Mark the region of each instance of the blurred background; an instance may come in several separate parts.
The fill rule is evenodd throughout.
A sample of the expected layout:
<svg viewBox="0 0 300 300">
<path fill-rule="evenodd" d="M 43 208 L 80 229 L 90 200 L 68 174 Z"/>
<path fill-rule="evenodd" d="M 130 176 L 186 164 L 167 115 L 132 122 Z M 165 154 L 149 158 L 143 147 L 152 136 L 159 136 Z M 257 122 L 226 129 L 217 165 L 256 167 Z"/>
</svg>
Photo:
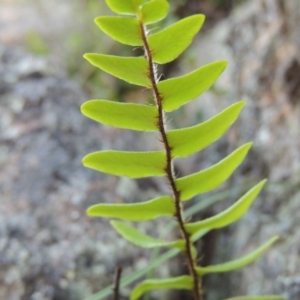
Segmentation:
<svg viewBox="0 0 300 300">
<path fill-rule="evenodd" d="M 108 286 L 112 283 L 116 264 L 123 267 L 124 285 L 121 290 L 122 299 L 127 299 L 133 284 L 144 278 L 174 276 L 187 271 L 181 256 L 172 257 L 168 251 L 144 251 L 122 240 L 110 227 L 109 220 L 88 218 L 85 213 L 88 206 L 101 202 L 132 202 L 148 200 L 166 191 L 165 183 L 153 178 L 134 181 L 129 179 L 104 175 L 82 167 L 81 160 L 87 153 L 103 149 L 152 150 L 160 147 L 155 135 L 139 133 L 106 127 L 89 120 L 80 114 L 80 105 L 90 99 L 106 99 L 144 103 L 149 100 L 149 94 L 145 91 L 116 79 L 89 65 L 81 56 L 87 51 L 120 55 L 134 55 L 132 48 L 118 44 L 98 30 L 92 20 L 99 15 L 110 14 L 104 0 L 0 0 L 0 283 L 0 299 L 7 300 L 88 300 L 112 299 Z M 225 274 L 208 276 L 203 282 L 207 300 L 217 300 L 245 294 L 281 294 L 292 300 L 300 299 L 300 190 L 300 33 L 300 0 L 172 0 L 169 17 L 161 23 L 162 27 L 191 14 L 202 13 L 206 15 L 206 23 L 188 50 L 175 61 L 161 68 L 164 78 L 178 76 L 210 62 L 221 59 L 229 60 L 229 66 L 213 88 L 200 97 L 169 116 L 169 128 L 180 128 L 196 124 L 209 118 L 240 99 L 246 100 L 247 104 L 238 120 L 224 137 L 204 151 L 187 159 L 176 161 L 176 171 L 181 176 L 192 173 L 216 163 L 243 143 L 253 141 L 254 145 L 247 158 L 231 179 L 216 191 L 194 199 L 188 206 L 194 220 L 211 216 L 228 207 L 245 191 L 263 178 L 269 178 L 268 185 L 247 214 L 235 224 L 224 229 L 210 232 L 197 245 L 203 265 L 224 262 L 250 252 L 274 235 L 280 235 L 282 239 L 257 261 L 243 270 Z M 177 233 L 166 229 L 169 219 L 138 224 L 140 229 L 154 236 L 164 236 L 172 240 Z M 158 299 L 190 300 L 188 293 L 155 292 L 145 296 L 143 300 Z"/>
</svg>

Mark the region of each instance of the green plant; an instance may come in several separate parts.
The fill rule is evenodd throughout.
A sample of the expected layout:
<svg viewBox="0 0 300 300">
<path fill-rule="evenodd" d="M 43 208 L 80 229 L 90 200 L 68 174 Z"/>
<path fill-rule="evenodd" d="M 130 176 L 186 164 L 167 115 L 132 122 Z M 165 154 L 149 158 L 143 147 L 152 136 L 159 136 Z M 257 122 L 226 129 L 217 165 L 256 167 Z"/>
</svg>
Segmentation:
<svg viewBox="0 0 300 300">
<path fill-rule="evenodd" d="M 156 289 L 184 289 L 191 290 L 194 300 L 203 300 L 203 292 L 201 281 L 202 277 L 209 273 L 226 272 L 240 268 L 252 262 L 277 240 L 277 236 L 272 238 L 253 252 L 241 258 L 222 264 L 204 267 L 197 264 L 197 251 L 193 243 L 210 230 L 226 226 L 236 221 L 244 215 L 267 181 L 265 179 L 253 187 L 233 205 L 216 216 L 196 222 L 188 222 L 184 215 L 184 203 L 197 195 L 214 190 L 226 180 L 242 162 L 250 149 L 251 143 L 243 145 L 217 164 L 205 170 L 180 178 L 176 178 L 173 168 L 174 159 L 189 156 L 207 147 L 222 136 L 238 117 L 244 105 L 243 101 L 235 103 L 208 121 L 189 128 L 170 130 L 166 128 L 166 113 L 173 111 L 197 97 L 211 87 L 226 67 L 226 61 L 219 61 L 209 64 L 181 77 L 160 81 L 157 73 L 156 64 L 165 64 L 177 58 L 190 44 L 204 22 L 204 15 L 195 15 L 184 19 L 158 32 L 148 31 L 148 27 L 167 16 L 169 6 L 167 0 L 105 0 L 112 11 L 124 16 L 108 16 L 100 17 L 95 20 L 100 29 L 118 42 L 144 48 L 144 57 L 122 57 L 99 54 L 88 54 L 84 56 L 91 64 L 116 77 L 151 90 L 156 105 L 148 105 L 114 102 L 106 100 L 91 100 L 82 105 L 82 113 L 92 119 L 107 125 L 128 129 L 149 132 L 160 132 L 163 150 L 150 152 L 102 151 L 89 154 L 82 160 L 85 166 L 108 174 L 138 178 L 153 176 L 165 177 L 170 187 L 171 193 L 146 202 L 131 204 L 100 204 L 90 207 L 87 213 L 91 216 L 109 217 L 129 221 L 148 221 L 165 215 L 176 219 L 181 238 L 171 242 L 149 236 L 121 221 L 111 221 L 112 226 L 123 237 L 137 246 L 149 249 L 163 247 L 174 249 L 174 254 L 181 251 L 185 254 L 190 274 L 172 278 L 145 280 L 133 289 L 130 300 L 138 299 L 146 292 Z M 252 298 L 242 297 L 237 299 L 283 299 L 276 296 L 261 296 Z"/>
</svg>

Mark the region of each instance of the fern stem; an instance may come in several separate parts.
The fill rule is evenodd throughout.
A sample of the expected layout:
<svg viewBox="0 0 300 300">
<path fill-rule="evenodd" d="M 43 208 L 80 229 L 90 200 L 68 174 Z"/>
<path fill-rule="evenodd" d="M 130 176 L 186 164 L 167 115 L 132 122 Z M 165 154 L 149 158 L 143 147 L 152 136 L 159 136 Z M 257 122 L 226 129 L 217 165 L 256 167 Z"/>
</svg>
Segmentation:
<svg viewBox="0 0 300 300">
<path fill-rule="evenodd" d="M 201 283 L 201 279 L 198 275 L 196 271 L 196 262 L 193 257 L 192 252 L 192 242 L 189 235 L 184 226 L 185 220 L 184 220 L 182 204 L 180 198 L 180 191 L 177 190 L 175 182 L 176 177 L 174 173 L 174 168 L 172 155 L 170 146 L 167 138 L 165 116 L 162 104 L 163 99 L 159 92 L 157 85 L 158 80 L 156 72 L 156 66 L 153 61 L 151 50 L 148 43 L 147 36 L 146 28 L 141 20 L 139 20 L 143 40 L 145 56 L 146 56 L 149 66 L 149 77 L 151 81 L 151 86 L 158 110 L 158 123 L 157 125 L 162 138 L 162 141 L 165 149 L 166 157 L 166 165 L 165 170 L 167 178 L 171 188 L 176 209 L 176 213 L 175 216 L 177 220 L 182 236 L 185 241 L 186 254 L 189 271 L 193 279 L 193 290 L 194 300 L 203 300 L 202 293 Z"/>
</svg>

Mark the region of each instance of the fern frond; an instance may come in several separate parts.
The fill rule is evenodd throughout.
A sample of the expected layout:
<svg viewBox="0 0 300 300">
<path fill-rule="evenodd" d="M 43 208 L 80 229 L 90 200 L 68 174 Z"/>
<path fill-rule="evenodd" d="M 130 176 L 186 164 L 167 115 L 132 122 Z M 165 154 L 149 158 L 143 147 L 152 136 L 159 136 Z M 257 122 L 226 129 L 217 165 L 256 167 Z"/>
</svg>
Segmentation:
<svg viewBox="0 0 300 300">
<path fill-rule="evenodd" d="M 135 287 L 131 293 L 130 300 L 139 299 L 144 293 L 157 289 L 186 289 L 192 292 L 194 300 L 203 300 L 202 276 L 209 273 L 231 271 L 251 263 L 276 241 L 276 236 L 253 252 L 241 258 L 219 265 L 203 267 L 197 263 L 197 250 L 193 243 L 212 229 L 224 227 L 240 219 L 247 211 L 264 186 L 266 181 L 262 181 L 252 188 L 234 204 L 224 211 L 210 218 L 194 222 L 185 219 L 182 202 L 188 200 L 197 195 L 214 190 L 227 180 L 244 160 L 252 144 L 246 143 L 218 163 L 209 168 L 181 178 L 177 178 L 174 171 L 174 159 L 189 156 L 202 150 L 221 138 L 238 117 L 245 103 L 241 101 L 232 105 L 207 121 L 188 128 L 167 130 L 166 113 L 173 111 L 195 99 L 211 87 L 223 72 L 227 65 L 227 61 L 217 61 L 201 67 L 186 75 L 160 81 L 161 76 L 158 72 L 157 64 L 163 64 L 173 61 L 187 49 L 203 25 L 205 17 L 200 14 L 188 17 L 158 31 L 148 29 L 147 25 L 155 23 L 165 18 L 170 7 L 167 0 L 105 0 L 110 9 L 121 16 L 104 16 L 94 19 L 97 26 L 106 34 L 118 42 L 132 46 L 144 47 L 144 57 L 124 57 L 91 53 L 84 55 L 85 59 L 101 70 L 129 83 L 141 86 L 152 91 L 155 106 L 130 103 L 120 103 L 107 100 L 91 100 L 82 105 L 81 111 L 84 115 L 100 123 L 121 128 L 149 132 L 159 132 L 163 150 L 148 152 L 136 152 L 108 150 L 95 152 L 87 155 L 82 161 L 85 166 L 111 175 L 138 178 L 153 176 L 164 177 L 169 185 L 171 193 L 142 203 L 98 204 L 90 207 L 87 212 L 90 216 L 117 218 L 121 220 L 139 222 L 166 216 L 176 220 L 181 237 L 174 241 L 165 241 L 145 234 L 132 226 L 119 221 L 112 221 L 111 225 L 124 238 L 137 246 L 147 249 L 161 247 L 174 248 L 172 253 L 183 252 L 185 255 L 190 275 L 171 278 L 145 280 Z M 252 299 L 270 299 L 257 297 Z M 240 297 L 235 299 L 248 299 Z"/>
</svg>

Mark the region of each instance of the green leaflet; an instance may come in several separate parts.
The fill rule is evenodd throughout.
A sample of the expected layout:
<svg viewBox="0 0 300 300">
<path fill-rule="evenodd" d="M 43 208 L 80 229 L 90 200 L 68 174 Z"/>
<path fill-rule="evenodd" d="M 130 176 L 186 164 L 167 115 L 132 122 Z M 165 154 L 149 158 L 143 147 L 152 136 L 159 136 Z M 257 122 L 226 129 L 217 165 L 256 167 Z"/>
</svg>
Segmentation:
<svg viewBox="0 0 300 300">
<path fill-rule="evenodd" d="M 138 20 L 135 18 L 128 17 L 108 16 L 101 17 L 95 18 L 95 22 L 102 31 L 115 40 L 119 42 L 127 45 L 136 46 L 143 46 L 143 41 L 141 35 L 141 31 Z"/>
<path fill-rule="evenodd" d="M 164 151 L 146 152 L 137 152 L 115 151 L 102 151 L 89 154 L 83 158 L 83 165 L 90 168 L 106 173 L 119 176 L 124 176 L 132 178 L 140 178 L 152 176 L 164 176 L 165 172 L 164 170 L 166 163 L 166 159 Z"/>
<path fill-rule="evenodd" d="M 169 8 L 169 3 L 165 0 L 151 0 L 150 2 L 146 2 L 141 8 L 141 10 L 142 20 L 145 25 L 157 22 L 163 19 L 167 16 Z"/>
<path fill-rule="evenodd" d="M 87 60 L 93 65 L 112 75 L 128 82 L 134 84 L 146 87 L 150 87 L 151 85 L 150 79 L 148 77 L 148 65 L 147 60 L 143 57 L 121 57 L 108 55 L 98 54 L 94 54 L 85 54 L 84 57 Z"/>
<path fill-rule="evenodd" d="M 229 107 L 214 117 L 207 121 L 198 125 L 188 128 L 168 131 L 167 135 L 169 143 L 172 149 L 172 157 L 185 157 L 195 153 L 205 148 L 221 137 L 238 117 L 245 103 L 246 102 L 242 101 L 234 104 Z"/>
<path fill-rule="evenodd" d="M 170 112 L 177 109 L 181 106 L 185 104 L 199 96 L 204 92 L 211 87 L 225 69 L 227 65 L 227 61 L 218 61 L 204 66 L 186 75 L 162 81 L 158 83 L 158 89 L 163 98 L 163 109 L 168 112 Z"/>
<path fill-rule="evenodd" d="M 189 290 L 192 289 L 193 283 L 192 277 L 190 276 L 181 276 L 179 277 L 170 278 L 164 279 L 152 279 L 146 280 L 141 283 L 134 288 L 131 294 L 130 299 L 131 300 L 136 300 L 140 298 L 145 292 L 150 291 L 156 289 L 185 289 Z"/>
<path fill-rule="evenodd" d="M 229 178 L 229 177 L 234 171 L 241 163 L 244 159 L 253 143 L 247 143 L 236 150 L 224 159 L 218 163 L 209 168 L 199 172 L 176 180 L 176 184 L 178 191 L 180 191 L 182 201 L 188 200 L 194 196 L 203 193 L 208 192 L 216 188 Z"/>
<path fill-rule="evenodd" d="M 146 202 L 135 203 L 131 204 L 106 204 L 106 203 L 94 205 L 87 210 L 87 213 L 89 216 L 117 218 L 130 221 L 145 221 L 154 219 L 158 217 L 165 216 L 173 216 L 175 213 L 175 207 L 172 198 L 168 196 L 162 196 Z"/>
<path fill-rule="evenodd" d="M 187 231 L 191 234 L 195 234 L 201 231 L 208 229 L 210 230 L 224 227 L 236 221 L 242 217 L 246 213 L 253 202 L 262 189 L 266 182 L 266 180 L 263 180 L 249 191 L 242 197 L 233 205 L 224 211 L 213 217 L 198 222 L 186 224 L 185 227 Z"/>
<path fill-rule="evenodd" d="M 261 295 L 259 296 L 240 296 L 231 298 L 225 300 L 286 300 L 288 299 L 282 296 L 274 295 Z"/>
<path fill-rule="evenodd" d="M 158 113 L 157 108 L 153 106 L 136 104 L 130 103 L 124 103 L 116 102 L 105 100 L 91 100 L 81 105 L 81 112 L 86 116 L 96 121 L 104 124 L 121 128 L 137 130 L 144 131 L 158 131 L 157 124 L 157 119 Z"/>
<path fill-rule="evenodd" d="M 168 63 L 178 57 L 191 43 L 194 37 L 203 25 L 205 17 L 202 15 L 193 15 L 182 20 L 170 26 L 163 30 L 148 37 L 148 42 L 153 56 L 153 60 L 155 63 L 162 64 Z"/>
<path fill-rule="evenodd" d="M 177 248 L 182 250 L 185 249 L 185 244 L 184 240 L 179 240 L 171 242 L 169 242 L 157 239 L 140 232 L 140 231 L 129 225 L 122 222 L 115 221 L 111 221 L 111 224 L 114 228 L 122 237 L 138 247 L 149 249 L 163 247 L 173 248 Z"/>
<path fill-rule="evenodd" d="M 202 276 L 211 273 L 215 273 L 228 272 L 234 270 L 239 269 L 251 263 L 259 257 L 273 244 L 277 241 L 279 237 L 275 236 L 268 241 L 256 250 L 241 258 L 227 262 L 227 263 L 216 265 L 205 267 L 197 267 L 197 273 Z"/>
<path fill-rule="evenodd" d="M 146 0 L 106 0 L 106 2 L 109 7 L 113 12 L 121 14 L 125 14 L 134 15 L 137 13 L 139 6 L 146 2 Z"/>
</svg>

